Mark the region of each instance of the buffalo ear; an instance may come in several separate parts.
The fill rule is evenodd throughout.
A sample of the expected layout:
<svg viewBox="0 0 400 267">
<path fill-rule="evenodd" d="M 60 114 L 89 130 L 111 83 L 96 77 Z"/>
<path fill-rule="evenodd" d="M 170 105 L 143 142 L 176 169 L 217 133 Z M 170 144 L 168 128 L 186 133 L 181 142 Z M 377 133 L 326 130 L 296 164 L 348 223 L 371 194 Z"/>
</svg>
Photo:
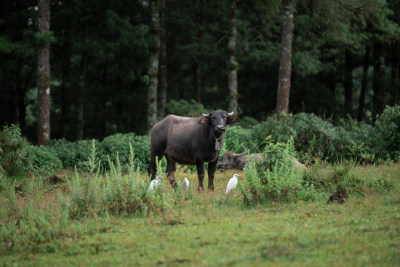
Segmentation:
<svg viewBox="0 0 400 267">
<path fill-rule="evenodd" d="M 209 117 L 202 117 L 198 122 L 198 124 L 207 125 L 211 125 L 211 121 Z"/>
<path fill-rule="evenodd" d="M 239 120 L 236 116 L 228 116 L 227 120 L 227 124 L 232 124 L 240 121 Z"/>
</svg>

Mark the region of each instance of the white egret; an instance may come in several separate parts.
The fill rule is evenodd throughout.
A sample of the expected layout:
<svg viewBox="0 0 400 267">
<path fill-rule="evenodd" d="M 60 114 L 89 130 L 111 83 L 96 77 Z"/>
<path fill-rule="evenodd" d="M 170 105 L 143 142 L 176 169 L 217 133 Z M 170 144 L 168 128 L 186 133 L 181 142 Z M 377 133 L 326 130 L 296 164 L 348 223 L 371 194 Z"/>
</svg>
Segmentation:
<svg viewBox="0 0 400 267">
<path fill-rule="evenodd" d="M 151 191 L 156 189 L 161 183 L 161 178 L 159 176 L 155 176 L 157 177 L 151 181 L 149 186 L 148 191 Z"/>
<path fill-rule="evenodd" d="M 187 191 L 189 187 L 189 181 L 187 177 L 185 177 L 184 181 L 182 183 L 182 189 L 183 191 Z"/>
<path fill-rule="evenodd" d="M 236 174 L 234 174 L 232 178 L 229 181 L 227 185 L 226 194 L 227 194 L 233 190 L 234 190 L 238 182 L 238 175 Z"/>
</svg>

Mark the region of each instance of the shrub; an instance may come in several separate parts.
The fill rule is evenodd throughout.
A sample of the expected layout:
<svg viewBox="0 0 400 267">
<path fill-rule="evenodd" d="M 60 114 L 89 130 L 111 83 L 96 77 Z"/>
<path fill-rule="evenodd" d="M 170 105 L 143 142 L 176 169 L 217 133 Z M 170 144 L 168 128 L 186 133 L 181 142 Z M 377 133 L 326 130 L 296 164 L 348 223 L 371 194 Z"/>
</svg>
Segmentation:
<svg viewBox="0 0 400 267">
<path fill-rule="evenodd" d="M 61 161 L 57 156 L 55 152 L 50 147 L 44 146 L 37 146 L 29 145 L 25 149 L 27 156 L 27 163 L 31 168 L 39 173 L 43 173 L 55 170 L 62 169 L 63 165 Z"/>
<path fill-rule="evenodd" d="M 230 126 L 232 127 L 228 127 L 226 131 L 226 135 L 224 141 L 224 146 L 225 150 L 231 150 L 237 153 L 239 153 L 243 151 L 243 147 L 247 148 L 249 152 L 249 153 L 253 153 L 258 152 L 257 150 L 258 144 L 251 139 L 253 138 L 249 138 L 251 135 L 252 131 L 249 129 L 242 128 L 241 126 Z M 224 153 L 220 153 L 221 155 Z"/>
<path fill-rule="evenodd" d="M 127 168 L 127 175 L 123 177 L 121 163 L 118 152 L 115 157 L 115 163 L 108 157 L 108 164 L 110 168 L 104 176 L 100 175 L 98 164 L 99 160 L 96 158 L 95 147 L 93 144 L 91 156 L 87 162 L 88 169 L 91 170 L 91 179 L 83 179 L 77 171 L 75 177 L 68 182 L 68 186 L 71 192 L 70 215 L 73 218 L 79 218 L 97 215 L 111 214 L 122 215 L 152 212 L 158 213 L 163 211 L 168 204 L 169 199 L 163 190 L 164 179 L 162 179 L 161 185 L 158 190 L 148 191 L 149 182 L 145 182 L 140 175 L 140 168 L 136 165 L 134 157 L 133 147 L 129 145 L 129 156 Z M 162 172 L 158 167 L 158 173 Z"/>
<path fill-rule="evenodd" d="M 308 193 L 314 193 L 309 187 L 306 192 L 302 185 L 301 173 L 295 170 L 293 163 L 293 158 L 296 157 L 292 137 L 287 143 L 273 142 L 269 136 L 265 141 L 265 148 L 263 153 L 264 159 L 253 161 L 247 163 L 244 168 L 245 178 L 244 183 L 240 186 L 243 197 L 246 204 L 252 204 L 263 203 L 272 201 L 287 202 L 297 201 L 300 195 L 306 199 L 314 198 Z"/>
<path fill-rule="evenodd" d="M 138 136 L 132 133 L 128 134 L 115 134 L 108 137 L 103 140 L 99 145 L 98 152 L 98 156 L 100 160 L 103 167 L 109 170 L 109 162 L 108 157 L 110 157 L 112 163 L 116 161 L 117 152 L 119 157 L 120 163 L 125 171 L 128 167 L 130 156 L 130 145 L 132 146 L 133 152 L 135 156 L 135 164 L 139 165 L 140 169 L 147 169 L 147 164 L 150 158 L 150 136 Z"/>
<path fill-rule="evenodd" d="M 375 123 L 375 130 L 374 147 L 376 145 L 377 153 L 380 157 L 384 157 L 388 156 L 392 158 L 400 157 L 400 105 L 396 105 L 393 107 L 387 106 L 383 112 L 379 116 L 378 114 Z"/>
<path fill-rule="evenodd" d="M 169 114 L 171 114 L 183 116 L 187 116 L 191 117 L 200 115 L 203 113 L 208 113 L 208 112 L 201 103 L 199 103 L 193 100 L 187 101 L 183 99 L 179 100 L 172 100 L 166 104 L 166 109 Z"/>
<path fill-rule="evenodd" d="M 20 175 L 26 170 L 26 166 L 25 159 L 26 155 L 24 149 L 27 145 L 27 141 L 21 136 L 21 132 L 20 128 L 16 125 L 12 125 L 10 126 L 4 126 L 2 131 L 0 131 L 0 172 L 3 172 L 10 176 Z"/>
<path fill-rule="evenodd" d="M 70 142 L 64 139 L 58 139 L 56 140 L 51 140 L 48 145 L 48 146 L 55 154 L 61 161 L 64 168 L 73 168 L 77 166 L 81 167 L 82 162 L 84 162 L 88 157 L 90 152 L 92 140 L 84 140 L 80 141 Z M 100 142 L 95 141 L 97 147 Z"/>
<path fill-rule="evenodd" d="M 318 192 L 331 192 L 346 189 L 350 193 L 362 194 L 372 189 L 390 189 L 393 185 L 384 178 L 378 178 L 372 174 L 370 176 L 361 178 L 353 172 L 354 164 L 349 161 L 344 161 L 339 164 L 330 164 L 326 162 L 318 161 L 303 173 L 303 185 L 312 185 Z"/>
</svg>

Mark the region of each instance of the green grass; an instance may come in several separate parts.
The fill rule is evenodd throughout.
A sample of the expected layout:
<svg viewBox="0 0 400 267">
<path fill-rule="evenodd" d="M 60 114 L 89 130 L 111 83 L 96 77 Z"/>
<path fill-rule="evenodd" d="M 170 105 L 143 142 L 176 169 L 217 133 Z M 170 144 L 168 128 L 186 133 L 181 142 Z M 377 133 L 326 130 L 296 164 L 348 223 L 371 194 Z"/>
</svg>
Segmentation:
<svg viewBox="0 0 400 267">
<path fill-rule="evenodd" d="M 138 215 L 118 216 L 98 216 L 71 221 L 58 237 L 50 241 L 39 244 L 35 250 L 22 245 L 14 251 L 5 251 L 1 242 L 0 265 L 27 266 L 61 266 L 70 265 L 111 266 L 115 265 L 130 266 L 152 266 L 156 265 L 167 266 L 216 266 L 220 265 L 251 266 L 264 266 L 270 264 L 281 266 L 366 266 L 370 265 L 395 266 L 400 263 L 400 164 L 357 167 L 353 170 L 360 178 L 368 180 L 371 176 L 384 178 L 394 184 L 390 189 L 372 188 L 361 194 L 350 194 L 349 200 L 344 204 L 326 204 L 329 194 L 324 195 L 320 201 L 284 204 L 278 203 L 249 207 L 243 206 L 243 200 L 238 187 L 231 196 L 225 197 L 225 186 L 234 171 L 217 172 L 214 183 L 216 188 L 214 192 L 197 193 L 197 179 L 195 174 L 184 173 L 181 169 L 176 175 L 181 182 L 186 175 L 190 181 L 190 190 L 188 200 L 179 200 L 160 215 L 151 213 Z M 56 190 L 45 187 L 34 197 L 35 209 L 52 210 L 59 213 Z M 5 211 L 7 203 L 4 190 L 0 192 L 0 208 Z M 20 206 L 26 205 L 27 200 L 20 196 L 17 200 Z M 64 195 L 68 195 L 68 191 L 63 188 Z M 0 222 L 4 223 L 7 219 L 3 217 Z M 242 180 L 244 173 L 239 172 Z M 168 185 L 167 192 L 172 191 Z"/>
</svg>

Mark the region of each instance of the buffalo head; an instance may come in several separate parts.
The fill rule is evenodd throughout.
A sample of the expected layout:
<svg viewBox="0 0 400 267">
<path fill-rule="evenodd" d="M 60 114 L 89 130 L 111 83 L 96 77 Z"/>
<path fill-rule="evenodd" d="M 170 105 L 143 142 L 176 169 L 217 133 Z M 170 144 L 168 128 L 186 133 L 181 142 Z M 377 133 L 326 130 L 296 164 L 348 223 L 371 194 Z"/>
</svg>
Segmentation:
<svg viewBox="0 0 400 267">
<path fill-rule="evenodd" d="M 228 151 L 224 153 L 221 160 L 218 164 L 217 167 L 221 169 L 243 169 L 243 167 L 246 162 L 247 158 L 246 159 L 247 149 L 245 148 L 244 152 L 237 154 L 231 151 Z"/>
<path fill-rule="evenodd" d="M 231 124 L 235 123 L 239 121 L 239 119 L 233 115 L 234 112 L 229 113 L 225 111 L 218 110 L 212 112 L 208 114 L 203 114 L 201 119 L 200 119 L 198 123 L 204 125 L 211 127 L 211 129 L 215 134 L 216 135 L 220 136 L 225 132 L 227 124 Z"/>
</svg>

